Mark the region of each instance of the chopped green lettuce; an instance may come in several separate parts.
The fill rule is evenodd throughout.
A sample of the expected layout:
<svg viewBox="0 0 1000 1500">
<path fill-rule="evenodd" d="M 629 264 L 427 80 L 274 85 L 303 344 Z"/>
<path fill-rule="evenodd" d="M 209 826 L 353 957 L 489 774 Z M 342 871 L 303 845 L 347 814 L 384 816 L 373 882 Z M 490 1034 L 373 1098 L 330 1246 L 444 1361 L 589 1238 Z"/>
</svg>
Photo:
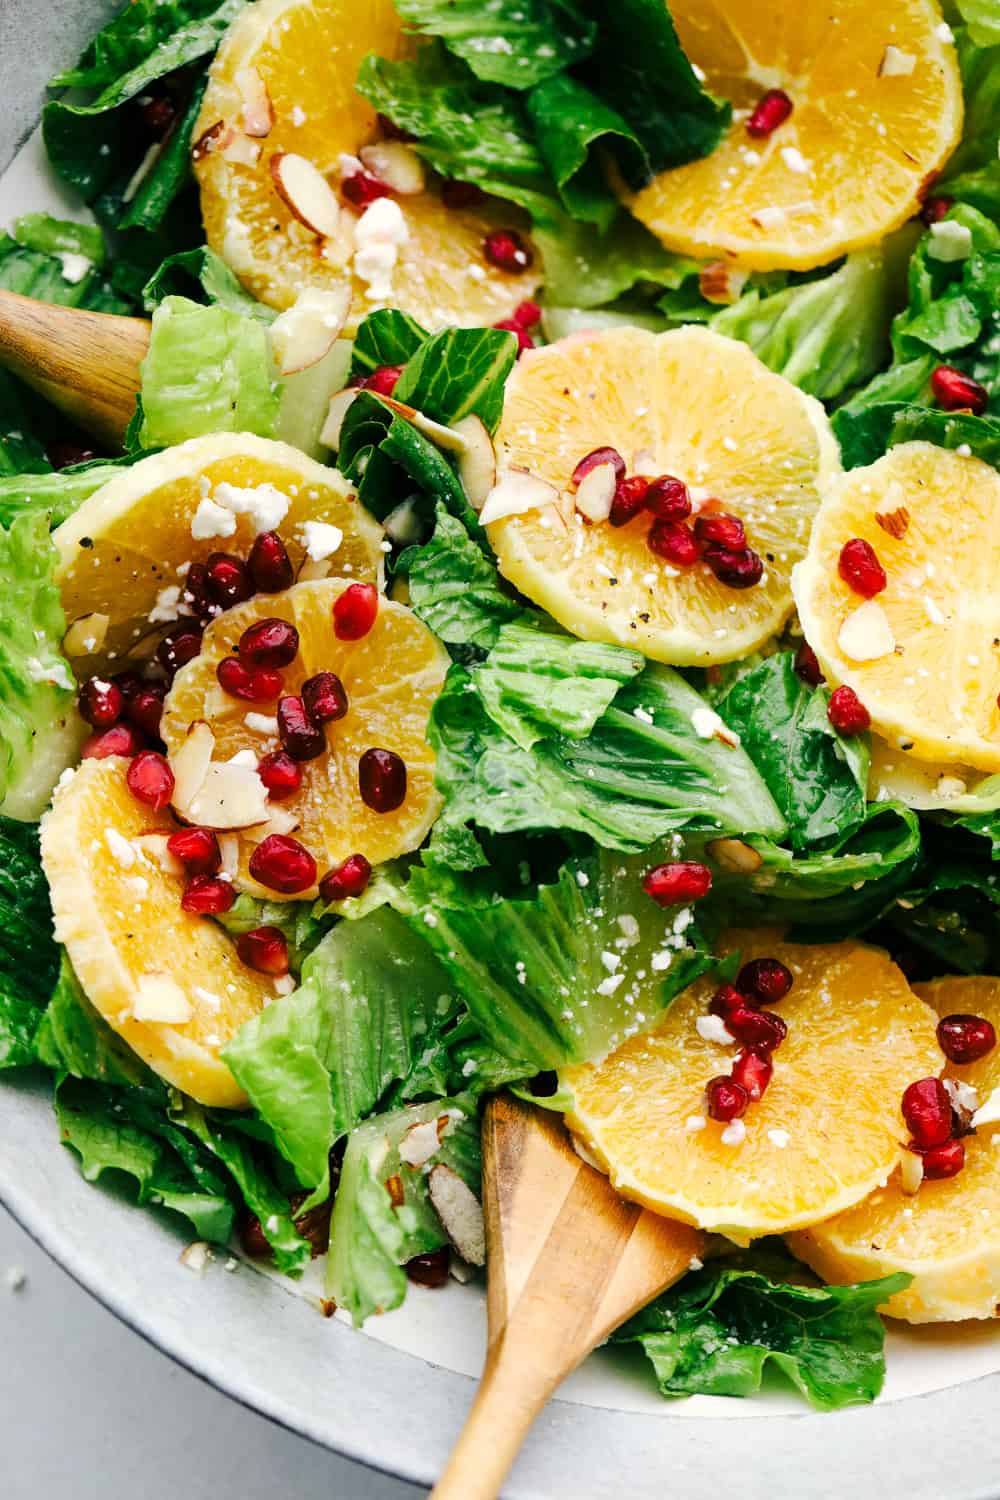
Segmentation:
<svg viewBox="0 0 1000 1500">
<path fill-rule="evenodd" d="M 412 317 L 398 310 L 386 308 L 371 312 L 359 325 L 354 341 L 350 375 L 363 377 L 384 366 L 405 365 L 430 335 Z"/>
<path fill-rule="evenodd" d="M 162 0 L 137 0 L 118 13 L 91 41 L 74 67 L 53 77 L 52 88 L 81 88 L 99 91 L 96 100 L 86 108 L 88 112 L 109 109 L 136 95 L 162 76 L 214 52 L 231 20 L 244 8 L 243 0 Z"/>
<path fill-rule="evenodd" d="M 233 312 L 255 318 L 269 325 L 277 315 L 275 310 L 258 301 L 246 292 L 226 263 L 205 245 L 195 249 L 176 253 L 166 258 L 143 288 L 143 302 L 146 310 L 151 313 L 169 296 L 182 296 L 191 300 L 224 307 Z"/>
<path fill-rule="evenodd" d="M 408 549 L 399 559 L 398 570 L 408 577 L 410 607 L 444 643 L 487 650 L 496 644 L 501 628 L 520 618 L 530 618 L 526 609 L 515 599 L 501 579 L 494 562 L 470 536 L 466 527 L 438 502 L 433 534 L 426 544 Z"/>
<path fill-rule="evenodd" d="M 519 90 L 528 89 L 590 55 L 596 29 L 569 0 L 519 0 L 517 7 L 484 5 L 481 0 L 397 0 L 397 10 L 413 31 L 428 36 L 436 36 L 482 80 Z"/>
<path fill-rule="evenodd" d="M 497 428 L 503 408 L 505 382 L 517 358 L 517 343 L 513 334 L 503 330 L 450 328 L 426 338 L 408 360 L 394 390 L 395 399 L 410 404 L 431 419 L 447 425 L 470 415 L 477 415 L 492 434 Z"/>
<path fill-rule="evenodd" d="M 37 830 L 33 825 L 0 816 L 0 1069 L 28 1066 L 35 1061 L 38 1029 L 59 971 L 59 951 L 54 940 L 48 888 L 41 864 Z"/>
</svg>

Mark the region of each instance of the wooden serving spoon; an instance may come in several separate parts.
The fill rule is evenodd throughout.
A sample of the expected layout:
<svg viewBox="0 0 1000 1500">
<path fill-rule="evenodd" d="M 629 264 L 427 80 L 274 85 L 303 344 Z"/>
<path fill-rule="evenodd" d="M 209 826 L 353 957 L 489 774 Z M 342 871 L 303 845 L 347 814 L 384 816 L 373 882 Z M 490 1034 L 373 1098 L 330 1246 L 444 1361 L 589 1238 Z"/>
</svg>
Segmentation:
<svg viewBox="0 0 1000 1500">
<path fill-rule="evenodd" d="M 607 1179 L 576 1155 L 557 1116 L 501 1095 L 487 1105 L 483 1133 L 484 1183 L 488 1276 L 488 1350 L 482 1381 L 462 1432 L 430 1500 L 494 1500 L 534 1420 L 560 1382 L 621 1323 L 682 1276 L 705 1245 L 697 1229 L 658 1216 L 620 1198 Z"/>
<path fill-rule="evenodd" d="M 151 324 L 146 319 L 105 314 L 48 304 L 7 291 L 0 291 L 0 363 L 73 419 L 82 428 L 112 448 L 120 448 L 135 408 L 135 399 L 140 387 L 140 366 L 149 346 Z"/>
</svg>

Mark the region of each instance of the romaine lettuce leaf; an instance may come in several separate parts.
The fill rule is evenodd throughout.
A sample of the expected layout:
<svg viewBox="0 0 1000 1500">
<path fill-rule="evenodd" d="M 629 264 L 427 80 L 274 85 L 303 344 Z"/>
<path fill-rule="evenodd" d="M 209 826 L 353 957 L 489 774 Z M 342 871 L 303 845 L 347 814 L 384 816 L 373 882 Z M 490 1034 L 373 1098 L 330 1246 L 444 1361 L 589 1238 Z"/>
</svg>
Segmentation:
<svg viewBox="0 0 1000 1500">
<path fill-rule="evenodd" d="M 513 333 L 496 329 L 449 328 L 427 338 L 408 360 L 394 390 L 395 399 L 408 403 L 433 420 L 448 425 L 474 413 L 492 434 L 497 428 L 503 408 L 505 382 L 517 359 L 517 343 Z"/>
<path fill-rule="evenodd" d="M 160 1086 L 154 1074 L 98 1014 L 84 993 L 67 954 L 62 951 L 58 979 L 52 992 L 37 1038 L 38 1060 L 54 1072 L 102 1084 L 141 1087 L 156 1093 Z"/>
<path fill-rule="evenodd" d="M 856 1285 L 818 1287 L 788 1284 L 751 1269 L 734 1268 L 724 1259 L 689 1275 L 632 1319 L 612 1337 L 615 1344 L 638 1343 L 651 1362 L 662 1395 L 748 1396 L 760 1390 L 766 1366 L 776 1366 L 816 1410 L 827 1411 L 874 1400 L 881 1390 L 885 1374 L 884 1327 L 876 1309 L 913 1279 L 904 1273 Z"/>
<path fill-rule="evenodd" d="M 0 812 L 30 822 L 43 812 L 59 775 L 74 761 L 86 728 L 75 709 L 75 682 L 59 647 L 66 627 L 58 589 L 52 580 L 55 557 L 44 512 L 16 516 L 7 532 L 0 529 L 0 575 L 5 581 L 0 603 Z"/>
<path fill-rule="evenodd" d="M 0 1069 L 31 1065 L 36 1059 L 36 1036 L 59 970 L 59 951 L 54 939 L 48 887 L 41 865 L 37 830 L 33 825 L 0 816 Z"/>
<path fill-rule="evenodd" d="M 327 1291 L 339 1307 L 348 1309 L 357 1327 L 372 1313 L 389 1311 L 402 1303 L 408 1290 L 404 1264 L 416 1255 L 433 1251 L 447 1243 L 447 1236 L 430 1201 L 427 1176 L 422 1168 L 415 1169 L 400 1161 L 399 1146 L 403 1136 L 414 1124 L 452 1115 L 451 1123 L 429 1165 L 446 1164 L 479 1194 L 481 1168 L 479 1128 L 474 1105 L 459 1097 L 374 1116 L 352 1132 L 347 1144 L 334 1205 L 327 1269 Z M 397 1201 L 385 1186 L 393 1180 Z"/>
<path fill-rule="evenodd" d="M 363 505 L 379 519 L 383 519 L 398 505 L 416 494 L 422 497 L 429 525 L 435 499 L 441 501 L 472 533 L 482 538 L 481 545 L 486 550 L 485 536 L 455 471 L 442 451 L 403 417 L 392 413 L 373 392 L 361 391 L 348 409 L 341 430 L 338 465 L 355 486 Z"/>
<path fill-rule="evenodd" d="M 454 55 L 462 60 L 480 80 L 519 90 L 527 89 L 589 56 L 596 29 L 569 0 L 519 0 L 517 7 L 484 5 L 481 0 L 397 0 L 397 11 L 415 32 L 440 38 Z"/>
<path fill-rule="evenodd" d="M 941 832 L 939 839 L 931 832 L 933 847 L 918 870 L 885 915 L 883 924 L 891 947 L 901 939 L 909 957 L 921 952 L 929 962 L 926 977 L 952 971 L 964 974 L 995 973 L 1000 965 L 1000 883 L 995 872 L 985 860 L 959 857 L 964 850 L 953 833 Z"/>
<path fill-rule="evenodd" d="M 43 517 L 53 529 L 72 515 L 82 502 L 117 474 L 123 465 L 136 461 L 142 453 L 114 461 L 102 459 L 66 468 L 58 472 L 45 472 L 14 474 L 0 477 L 0 527 L 10 528 L 18 517 L 27 515 Z"/>
<path fill-rule="evenodd" d="M 58 219 L 46 214 L 37 213 L 24 216 L 15 223 L 12 235 L 0 234 L 0 288 L 47 302 L 108 312 L 129 312 L 131 303 L 117 295 L 105 275 L 107 256 L 103 235 L 94 227 Z"/>
<path fill-rule="evenodd" d="M 166 258 L 143 288 L 143 304 L 150 314 L 169 296 L 182 296 L 192 300 L 222 306 L 233 312 L 256 318 L 263 323 L 270 324 L 277 315 L 276 310 L 258 301 L 246 291 L 225 262 L 205 245 L 195 249 L 176 253 Z"/>
<path fill-rule="evenodd" d="M 402 554 L 396 567 L 408 578 L 410 607 L 439 638 L 449 645 L 487 649 L 495 645 L 502 627 L 520 618 L 530 618 L 527 611 L 510 593 L 502 581 L 495 564 L 472 538 L 464 525 L 439 502 L 431 540 Z"/>
</svg>

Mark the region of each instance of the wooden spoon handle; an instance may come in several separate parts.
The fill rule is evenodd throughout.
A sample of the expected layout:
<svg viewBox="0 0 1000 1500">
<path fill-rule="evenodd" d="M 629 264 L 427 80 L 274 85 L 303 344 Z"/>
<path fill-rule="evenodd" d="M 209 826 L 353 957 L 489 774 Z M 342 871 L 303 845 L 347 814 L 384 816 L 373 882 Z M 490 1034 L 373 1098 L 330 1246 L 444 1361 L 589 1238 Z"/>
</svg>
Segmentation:
<svg viewBox="0 0 1000 1500">
<path fill-rule="evenodd" d="M 0 363 L 74 419 L 82 428 L 113 448 L 120 446 L 135 408 L 135 399 L 140 386 L 140 366 L 149 346 L 150 324 L 147 320 L 50 305 L 6 291 L 0 291 Z"/>
<path fill-rule="evenodd" d="M 446 1466 L 429 1500 L 495 1500 L 534 1421 L 559 1381 L 532 1380 L 532 1372 L 522 1359 L 508 1360 L 491 1352 L 475 1400 Z"/>
</svg>

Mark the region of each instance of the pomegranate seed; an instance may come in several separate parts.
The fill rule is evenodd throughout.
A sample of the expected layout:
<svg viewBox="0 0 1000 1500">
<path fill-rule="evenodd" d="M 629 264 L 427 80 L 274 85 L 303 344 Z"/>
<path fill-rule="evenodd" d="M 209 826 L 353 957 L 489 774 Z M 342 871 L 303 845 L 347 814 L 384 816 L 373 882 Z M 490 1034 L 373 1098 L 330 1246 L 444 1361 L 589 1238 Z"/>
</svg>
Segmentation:
<svg viewBox="0 0 1000 1500">
<path fill-rule="evenodd" d="M 786 966 L 774 958 L 763 958 L 746 963 L 741 968 L 735 982 L 736 989 L 756 1004 L 775 1004 L 785 998 L 793 985 L 793 976 Z"/>
<path fill-rule="evenodd" d="M 217 552 L 209 556 L 206 563 L 206 589 L 213 602 L 225 610 L 250 598 L 253 592 L 253 586 L 247 566 L 242 559 L 232 554 Z"/>
<path fill-rule="evenodd" d="M 248 567 L 254 589 L 258 592 L 276 593 L 291 587 L 294 577 L 291 561 L 282 540 L 275 531 L 262 533 L 255 539 L 248 560 Z"/>
<path fill-rule="evenodd" d="M 378 592 L 374 585 L 365 583 L 355 583 L 348 586 L 335 601 L 332 611 L 334 631 L 338 640 L 357 640 L 363 638 L 372 629 L 378 613 Z"/>
<path fill-rule="evenodd" d="M 697 515 L 694 524 L 694 533 L 698 541 L 706 545 L 717 546 L 733 552 L 743 552 L 747 550 L 747 539 L 742 521 L 738 518 L 722 512 Z"/>
<path fill-rule="evenodd" d="M 298 763 L 283 749 L 265 755 L 258 764 L 257 773 L 264 784 L 271 800 L 281 801 L 295 794 L 300 788 L 302 781 L 302 770 Z"/>
<path fill-rule="evenodd" d="M 221 877 L 210 875 L 194 875 L 188 882 L 181 900 L 181 908 L 190 914 L 209 915 L 220 915 L 230 910 L 236 899 L 236 892 L 232 882 Z"/>
<path fill-rule="evenodd" d="M 742 1045 L 768 1054 L 777 1049 L 787 1036 L 787 1026 L 781 1017 L 772 1012 L 755 1009 L 745 1005 L 729 1012 L 725 1018 L 726 1027 Z"/>
<path fill-rule="evenodd" d="M 497 321 L 492 326 L 496 329 L 511 332 L 517 338 L 519 355 L 528 350 L 532 350 L 536 347 L 534 341 L 529 332 L 512 318 Z"/>
<path fill-rule="evenodd" d="M 873 547 L 865 539 L 855 538 L 845 543 L 840 554 L 838 566 L 839 575 L 853 591 L 867 598 L 872 598 L 887 587 L 887 576 Z"/>
<path fill-rule="evenodd" d="M 965 1163 L 965 1148 L 963 1142 L 957 1139 L 951 1139 L 921 1151 L 924 1178 L 930 1180 L 941 1180 L 953 1177 L 961 1171 Z"/>
<path fill-rule="evenodd" d="M 405 800 L 407 788 L 407 773 L 404 761 L 394 752 L 381 748 L 372 748 L 365 751 L 359 759 L 358 772 L 360 796 L 366 805 L 380 814 L 388 813 L 398 808 Z"/>
<path fill-rule="evenodd" d="M 488 233 L 483 242 L 483 252 L 487 261 L 498 269 L 512 273 L 519 273 L 529 268 L 533 260 L 532 251 L 525 243 L 521 235 L 516 230 L 496 230 Z"/>
<path fill-rule="evenodd" d="M 371 174 L 364 171 L 358 171 L 343 179 L 340 185 L 340 190 L 344 198 L 354 206 L 364 208 L 380 198 L 391 196 L 391 190 L 387 185 Z"/>
<path fill-rule="evenodd" d="M 750 1102 L 759 1102 L 767 1088 L 773 1073 L 773 1066 L 768 1057 L 748 1049 L 739 1053 L 735 1061 L 730 1075 L 733 1081 L 744 1089 Z"/>
<path fill-rule="evenodd" d="M 361 387 L 381 395 L 391 396 L 404 368 L 402 365 L 384 365 L 377 368 L 361 381 Z"/>
<path fill-rule="evenodd" d="M 711 1013 L 719 1016 L 725 1020 L 731 1013 L 748 1008 L 748 1002 L 745 996 L 729 984 L 724 984 L 717 990 L 710 1003 L 709 1008 Z"/>
<path fill-rule="evenodd" d="M 954 198 L 942 195 L 929 197 L 921 209 L 919 217 L 928 226 L 943 220 L 954 205 Z"/>
<path fill-rule="evenodd" d="M 646 500 L 646 508 L 659 519 L 671 521 L 682 521 L 690 516 L 692 508 L 689 492 L 685 484 L 673 476 L 664 475 L 655 479 L 649 484 Z"/>
<path fill-rule="evenodd" d="M 136 799 L 150 806 L 157 812 L 168 806 L 174 787 L 174 775 L 165 757 L 155 751 L 143 750 L 131 760 L 126 775 L 128 788 Z"/>
<path fill-rule="evenodd" d="M 307 679 L 302 685 L 301 694 L 306 713 L 315 725 L 320 725 L 337 720 L 345 716 L 348 710 L 348 698 L 340 678 L 331 672 L 322 671 Z"/>
<path fill-rule="evenodd" d="M 147 685 L 139 675 L 132 671 L 126 671 L 115 675 L 112 680 L 122 694 L 126 703 Z"/>
<path fill-rule="evenodd" d="M 904 1092 L 901 1105 L 902 1113 L 908 1129 L 916 1144 L 921 1148 L 937 1146 L 949 1139 L 952 1126 L 952 1112 L 950 1098 L 940 1078 L 933 1077 L 914 1082 Z"/>
<path fill-rule="evenodd" d="M 801 680 L 811 687 L 816 687 L 825 681 L 817 658 L 814 651 L 807 643 L 803 642 L 797 651 L 794 662 L 794 670 Z"/>
<path fill-rule="evenodd" d="M 165 686 L 159 683 L 151 683 L 139 689 L 133 696 L 126 700 L 124 714 L 126 719 L 153 740 L 159 738 L 161 721 L 166 691 Z"/>
<path fill-rule="evenodd" d="M 981 415 L 986 411 L 990 395 L 985 387 L 961 371 L 953 367 L 943 365 L 936 368 L 931 374 L 931 384 L 934 396 L 939 406 L 945 410 L 952 411 L 968 409 L 975 415 Z"/>
<path fill-rule="evenodd" d="M 255 849 L 249 863 L 249 871 L 252 877 L 262 885 L 285 894 L 298 894 L 315 884 L 317 871 L 314 858 L 302 844 L 293 838 L 283 835 L 273 834 L 264 839 Z"/>
<path fill-rule="evenodd" d="M 625 525 L 645 509 L 649 486 L 647 481 L 639 476 L 620 479 L 616 486 L 609 515 L 610 524 L 616 527 Z"/>
<path fill-rule="evenodd" d="M 81 748 L 81 759 L 93 758 L 100 759 L 114 756 L 133 757 L 143 748 L 144 742 L 143 738 L 133 725 L 118 723 L 105 730 L 94 733 L 85 740 Z"/>
<path fill-rule="evenodd" d="M 205 563 L 192 563 L 185 574 L 183 596 L 184 602 L 189 606 L 194 617 L 200 621 L 205 623 L 218 613 L 218 608 L 212 602 L 208 594 L 207 569 Z"/>
<path fill-rule="evenodd" d="M 658 905 L 665 908 L 703 899 L 712 888 L 712 874 L 706 866 L 695 862 L 678 862 L 654 867 L 643 877 L 642 888 Z"/>
<path fill-rule="evenodd" d="M 286 695 L 279 700 L 277 708 L 278 733 L 284 750 L 296 761 L 305 761 L 315 759 L 324 753 L 327 747 L 323 731 L 313 723 L 307 713 L 302 698 L 294 695 Z"/>
<path fill-rule="evenodd" d="M 273 701 L 282 692 L 283 678 L 279 671 L 268 668 L 249 668 L 235 657 L 225 657 L 217 664 L 216 674 L 219 684 L 228 695 L 246 702 L 261 703 Z"/>
<path fill-rule="evenodd" d="M 456 180 L 445 180 L 441 188 L 441 201 L 447 209 L 461 211 L 478 205 L 484 201 L 486 195 L 482 189 L 473 183 Z"/>
<path fill-rule="evenodd" d="M 653 553 L 676 566 L 688 567 L 697 562 L 701 554 L 700 548 L 688 526 L 683 523 L 657 520 L 653 524 L 647 536 L 647 544 Z"/>
<path fill-rule="evenodd" d="M 357 853 L 350 856 L 338 866 L 330 870 L 320 882 L 320 896 L 324 902 L 332 902 L 360 896 L 367 887 L 372 873 L 371 864 L 364 855 Z"/>
<path fill-rule="evenodd" d="M 176 110 L 172 102 L 165 95 L 150 99 L 142 108 L 142 119 L 150 134 L 162 141 L 172 128 L 176 119 Z"/>
<path fill-rule="evenodd" d="M 942 1050 L 951 1061 L 957 1064 L 964 1064 L 978 1061 L 992 1051 L 996 1044 L 996 1034 L 994 1026 L 988 1019 L 971 1014 L 957 1013 L 945 1017 L 938 1023 L 937 1036 Z"/>
<path fill-rule="evenodd" d="M 748 1093 L 740 1083 L 727 1076 L 719 1076 L 710 1080 L 706 1086 L 705 1092 L 708 1115 L 713 1119 L 724 1122 L 728 1122 L 742 1116 L 746 1111 L 749 1101 Z"/>
<path fill-rule="evenodd" d="M 116 722 L 122 716 L 125 700 L 121 688 L 112 681 L 95 676 L 81 687 L 78 697 L 78 709 L 82 718 L 95 728 L 107 728 Z"/>
<path fill-rule="evenodd" d="M 288 945 L 284 935 L 277 927 L 265 925 L 251 930 L 238 936 L 236 944 L 238 955 L 245 965 L 259 972 L 279 977 L 288 973 L 289 966 Z"/>
<path fill-rule="evenodd" d="M 542 317 L 542 308 L 532 300 L 524 300 L 518 305 L 513 314 L 513 321 L 524 329 L 529 329 L 538 325 Z"/>
<path fill-rule="evenodd" d="M 744 589 L 756 586 L 763 574 L 763 561 L 752 549 L 734 550 L 722 547 L 711 546 L 704 552 L 704 558 L 718 581 L 731 588 Z"/>
<path fill-rule="evenodd" d="M 386 115 L 379 113 L 377 117 L 378 128 L 381 138 L 406 142 L 411 141 L 415 138 L 408 132 L 398 126 Z"/>
<path fill-rule="evenodd" d="M 769 136 L 789 117 L 793 110 L 793 103 L 786 93 L 779 89 L 773 89 L 766 92 L 759 101 L 747 120 L 746 125 L 747 134 L 755 138 L 763 138 Z"/>
<path fill-rule="evenodd" d="M 97 456 L 95 451 L 81 444 L 57 441 L 53 441 L 47 445 L 46 450 L 47 456 L 53 468 L 58 471 L 73 466 L 94 460 Z"/>
<path fill-rule="evenodd" d="M 536 1074 L 529 1082 L 528 1087 L 533 1096 L 537 1098 L 553 1097 L 558 1091 L 559 1083 L 557 1072 L 550 1070 L 545 1070 Z"/>
<path fill-rule="evenodd" d="M 446 1245 L 437 1250 L 417 1255 L 406 1262 L 404 1268 L 408 1279 L 413 1283 L 432 1289 L 438 1289 L 447 1283 L 450 1272 L 450 1248 Z"/>
<path fill-rule="evenodd" d="M 241 637 L 238 646 L 238 653 L 245 665 L 252 667 L 278 668 L 289 665 L 296 657 L 299 647 L 299 637 L 297 629 L 285 620 L 278 618 L 265 618 L 248 627 Z"/>
<path fill-rule="evenodd" d="M 626 472 L 626 464 L 620 453 L 612 447 L 606 446 L 592 449 L 578 461 L 571 476 L 571 483 L 577 487 L 594 468 L 604 465 L 612 465 L 615 471 L 616 482 L 620 483 L 624 479 Z"/>
<path fill-rule="evenodd" d="M 185 626 L 166 635 L 161 642 L 157 650 L 157 659 L 166 670 L 170 679 L 185 665 L 200 654 L 202 646 L 202 632 L 193 626 Z"/>
<path fill-rule="evenodd" d="M 208 829 L 192 827 L 180 830 L 169 837 L 167 846 L 170 853 L 183 864 L 189 875 L 214 875 L 221 869 L 221 852 L 216 834 Z"/>
<path fill-rule="evenodd" d="M 864 732 L 871 726 L 870 714 L 861 702 L 853 689 L 845 685 L 836 689 L 831 696 L 827 711 L 829 721 L 840 735 L 851 736 Z"/>
</svg>

